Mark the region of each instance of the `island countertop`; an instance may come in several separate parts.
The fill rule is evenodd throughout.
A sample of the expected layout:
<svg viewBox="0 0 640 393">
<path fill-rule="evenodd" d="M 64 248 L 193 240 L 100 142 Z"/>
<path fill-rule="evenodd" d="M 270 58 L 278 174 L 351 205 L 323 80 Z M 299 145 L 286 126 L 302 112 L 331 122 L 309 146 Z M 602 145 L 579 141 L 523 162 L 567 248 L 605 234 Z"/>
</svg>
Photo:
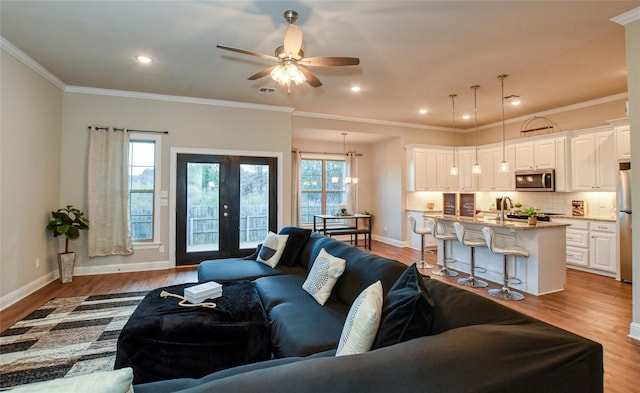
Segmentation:
<svg viewBox="0 0 640 393">
<path fill-rule="evenodd" d="M 493 218 L 478 217 L 474 218 L 467 217 L 453 216 L 440 215 L 424 214 L 425 217 L 437 218 L 440 220 L 445 221 L 465 223 L 512 229 L 523 230 L 533 230 L 553 228 L 564 227 L 570 226 L 571 224 L 566 223 L 539 221 L 534 225 L 529 225 L 526 220 L 514 219 L 505 218 L 502 224 L 499 219 Z"/>
</svg>

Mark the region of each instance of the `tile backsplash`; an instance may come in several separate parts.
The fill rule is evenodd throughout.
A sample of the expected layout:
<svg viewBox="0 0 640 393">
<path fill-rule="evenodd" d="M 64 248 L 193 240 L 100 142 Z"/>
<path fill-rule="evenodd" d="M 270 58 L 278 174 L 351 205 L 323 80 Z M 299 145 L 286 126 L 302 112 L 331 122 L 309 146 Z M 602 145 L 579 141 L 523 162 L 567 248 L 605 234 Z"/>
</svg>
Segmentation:
<svg viewBox="0 0 640 393">
<path fill-rule="evenodd" d="M 596 218 L 616 218 L 616 192 L 476 192 L 476 206 L 481 210 L 495 209 L 496 198 L 509 196 L 513 202 L 521 202 L 523 208 L 534 206 L 544 212 L 571 215 L 571 204 L 573 200 L 585 200 L 586 216 Z M 442 211 L 442 192 L 406 192 L 406 206 L 408 210 L 427 210 L 427 203 L 431 202 L 435 204 L 434 211 Z"/>
</svg>

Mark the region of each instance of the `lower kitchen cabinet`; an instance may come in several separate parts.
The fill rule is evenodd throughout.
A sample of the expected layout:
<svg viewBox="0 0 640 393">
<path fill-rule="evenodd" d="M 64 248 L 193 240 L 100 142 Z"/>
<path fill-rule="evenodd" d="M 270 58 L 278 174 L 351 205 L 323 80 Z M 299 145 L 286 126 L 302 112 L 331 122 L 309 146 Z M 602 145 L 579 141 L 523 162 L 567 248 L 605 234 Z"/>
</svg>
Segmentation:
<svg viewBox="0 0 640 393">
<path fill-rule="evenodd" d="M 553 218 L 554 222 L 560 222 L 572 225 L 566 228 L 566 258 L 568 267 L 609 276 L 616 276 L 618 263 L 617 258 L 617 239 L 616 226 L 615 222 L 575 219 L 557 219 Z"/>
</svg>

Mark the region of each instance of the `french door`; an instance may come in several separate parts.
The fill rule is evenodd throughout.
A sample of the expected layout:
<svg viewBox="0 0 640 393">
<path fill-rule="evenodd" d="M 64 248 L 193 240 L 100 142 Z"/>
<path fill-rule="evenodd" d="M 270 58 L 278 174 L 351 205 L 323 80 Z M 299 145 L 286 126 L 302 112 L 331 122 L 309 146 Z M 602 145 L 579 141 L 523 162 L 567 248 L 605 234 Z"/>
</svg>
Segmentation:
<svg viewBox="0 0 640 393">
<path fill-rule="evenodd" d="M 276 232 L 277 220 L 277 159 L 270 157 L 256 157 L 191 154 L 177 154 L 176 214 L 176 265 L 196 264 L 204 260 L 248 255 L 265 237 L 269 230 Z"/>
</svg>

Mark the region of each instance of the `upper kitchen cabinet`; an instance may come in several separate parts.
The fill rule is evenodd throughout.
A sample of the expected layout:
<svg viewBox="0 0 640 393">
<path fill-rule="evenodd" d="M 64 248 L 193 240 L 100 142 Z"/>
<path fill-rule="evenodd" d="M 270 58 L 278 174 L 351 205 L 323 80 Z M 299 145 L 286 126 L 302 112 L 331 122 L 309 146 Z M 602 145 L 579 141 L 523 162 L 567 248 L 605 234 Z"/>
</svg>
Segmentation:
<svg viewBox="0 0 640 393">
<path fill-rule="evenodd" d="M 515 170 L 556 169 L 556 151 L 555 138 L 551 138 L 528 142 L 523 142 L 515 144 L 515 153 L 516 157 L 515 166 Z"/>
<path fill-rule="evenodd" d="M 467 191 L 476 189 L 476 179 L 479 175 L 472 174 L 472 167 L 476 161 L 475 157 L 476 149 L 473 147 L 466 147 L 462 148 L 458 148 L 457 150 L 459 174 L 459 190 L 463 190 Z"/>
<path fill-rule="evenodd" d="M 514 171 L 538 170 L 543 169 L 555 169 L 555 191 L 566 191 L 568 186 L 567 181 L 567 139 L 565 135 L 561 137 L 545 137 L 532 141 L 516 143 L 513 147 L 515 156 L 515 160 Z"/>
<path fill-rule="evenodd" d="M 616 177 L 616 146 L 615 133 L 610 130 L 606 131 L 591 132 L 575 136 L 571 138 L 571 159 L 572 189 L 576 191 L 615 191 Z"/>
<path fill-rule="evenodd" d="M 630 129 L 630 122 L 628 117 L 622 118 L 608 121 L 614 128 L 616 139 L 616 156 L 618 160 L 630 160 L 631 156 Z"/>
<path fill-rule="evenodd" d="M 407 191 L 443 191 L 457 188 L 457 177 L 449 175 L 449 169 L 453 163 L 453 151 L 451 150 L 424 148 L 410 145 L 406 147 L 407 155 L 407 166 L 408 170 Z"/>
<path fill-rule="evenodd" d="M 631 159 L 630 129 L 630 125 L 620 127 L 616 127 L 616 145 L 617 159 Z"/>
<path fill-rule="evenodd" d="M 478 162 L 481 166 L 482 172 L 477 178 L 477 189 L 481 191 L 503 191 L 513 189 L 512 183 L 513 173 L 512 171 L 504 173 L 499 171 L 499 166 L 503 158 L 503 151 L 502 147 L 481 147 L 478 152 Z M 513 163 L 515 159 L 515 146 L 511 145 L 506 147 L 504 157 L 508 163 Z"/>
</svg>

